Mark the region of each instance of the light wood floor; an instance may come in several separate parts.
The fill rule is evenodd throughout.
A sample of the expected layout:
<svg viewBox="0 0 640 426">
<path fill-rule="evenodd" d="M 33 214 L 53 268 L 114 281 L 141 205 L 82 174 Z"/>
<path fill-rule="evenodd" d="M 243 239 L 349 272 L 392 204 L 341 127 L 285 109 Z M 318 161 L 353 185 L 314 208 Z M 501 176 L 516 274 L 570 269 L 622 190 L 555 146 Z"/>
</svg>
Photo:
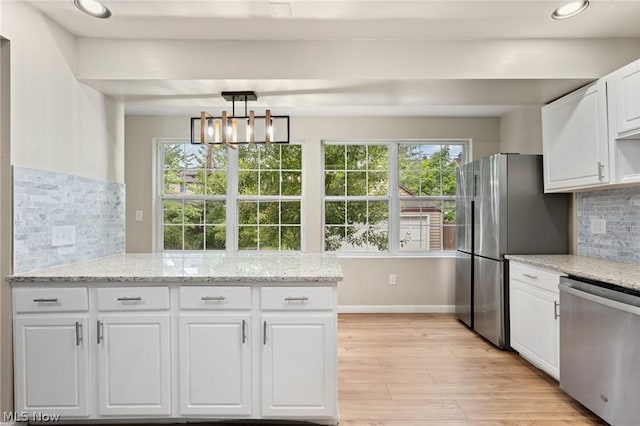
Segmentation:
<svg viewBox="0 0 640 426">
<path fill-rule="evenodd" d="M 451 315 L 435 314 L 340 314 L 339 319 L 339 384 L 340 426 L 502 425 L 582 425 L 605 424 L 559 389 L 557 382 L 531 366 L 514 353 L 500 351 L 467 329 Z"/>
</svg>

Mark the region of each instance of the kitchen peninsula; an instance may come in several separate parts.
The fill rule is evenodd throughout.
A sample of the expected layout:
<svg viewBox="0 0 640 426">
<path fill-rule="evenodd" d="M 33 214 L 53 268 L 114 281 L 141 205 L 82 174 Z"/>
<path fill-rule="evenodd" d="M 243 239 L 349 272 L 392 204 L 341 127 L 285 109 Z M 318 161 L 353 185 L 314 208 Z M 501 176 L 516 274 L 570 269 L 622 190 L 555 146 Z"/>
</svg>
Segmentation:
<svg viewBox="0 0 640 426">
<path fill-rule="evenodd" d="M 337 383 L 337 333 L 336 284 L 343 279 L 338 257 L 321 254 L 261 253 L 192 253 L 126 254 L 11 276 L 14 296 L 14 322 L 16 410 L 31 413 L 43 412 L 60 415 L 62 420 L 171 419 L 271 419 L 304 420 L 322 424 L 336 424 L 338 420 Z"/>
</svg>

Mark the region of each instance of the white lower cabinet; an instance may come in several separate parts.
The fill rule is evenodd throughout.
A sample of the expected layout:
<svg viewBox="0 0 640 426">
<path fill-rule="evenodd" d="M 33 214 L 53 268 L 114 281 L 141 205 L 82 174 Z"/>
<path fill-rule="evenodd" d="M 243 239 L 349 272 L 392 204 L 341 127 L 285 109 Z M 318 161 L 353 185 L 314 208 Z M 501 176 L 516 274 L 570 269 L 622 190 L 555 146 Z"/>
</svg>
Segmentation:
<svg viewBox="0 0 640 426">
<path fill-rule="evenodd" d="M 171 408 L 170 318 L 170 314 L 140 315 L 136 313 L 126 315 L 120 314 L 99 316 L 97 324 L 98 357 L 98 375 L 97 379 L 99 399 L 98 414 L 108 416 L 134 416 L 138 415 L 153 416 L 170 415 Z"/>
<path fill-rule="evenodd" d="M 333 347 L 335 339 L 334 331 L 335 326 L 332 314 L 303 314 L 263 314 L 262 396 L 262 416 L 297 417 L 330 416 L 334 413 L 335 381 L 335 364 Z"/>
<path fill-rule="evenodd" d="M 511 347 L 519 352 L 521 356 L 556 379 L 559 379 L 559 292 L 558 287 L 560 274 L 511 262 L 510 267 L 509 293 L 510 299 L 510 337 Z"/>
<path fill-rule="evenodd" d="M 88 315 L 47 314 L 47 315 L 16 318 L 14 322 L 15 344 L 14 352 L 15 356 L 14 370 L 16 389 L 15 395 L 16 413 L 28 412 L 30 416 L 35 413 L 57 414 L 69 418 L 89 416 L 89 352 L 87 347 Z"/>
<path fill-rule="evenodd" d="M 14 288 L 15 412 L 60 414 L 62 420 L 102 421 L 194 418 L 216 420 L 258 418 L 319 421 L 323 424 L 337 424 L 337 324 L 335 287 L 239 285 L 215 286 L 182 286 L 178 283 L 162 286 L 131 286 L 125 283 L 118 285 Z"/>
<path fill-rule="evenodd" d="M 249 333 L 251 327 L 250 314 L 181 314 L 179 320 L 179 366 L 180 388 L 180 414 L 202 416 L 247 415 L 251 414 L 251 343 Z"/>
</svg>

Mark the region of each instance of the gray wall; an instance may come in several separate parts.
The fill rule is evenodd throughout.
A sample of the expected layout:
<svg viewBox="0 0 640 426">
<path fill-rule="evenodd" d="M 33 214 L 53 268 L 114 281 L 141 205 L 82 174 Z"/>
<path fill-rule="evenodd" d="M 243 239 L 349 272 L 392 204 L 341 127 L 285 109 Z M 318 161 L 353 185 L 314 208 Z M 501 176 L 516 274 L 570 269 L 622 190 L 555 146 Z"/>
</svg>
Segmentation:
<svg viewBox="0 0 640 426">
<path fill-rule="evenodd" d="M 500 146 L 501 152 L 508 152 L 526 154 L 542 154 L 542 138 L 541 105 L 526 105 L 518 108 L 504 115 L 500 119 Z"/>
<path fill-rule="evenodd" d="M 291 139 L 302 142 L 304 167 L 303 190 L 305 199 L 304 220 L 304 239 L 306 252 L 320 252 L 322 248 L 322 171 L 321 140 L 327 140 L 471 138 L 473 159 L 500 152 L 500 120 L 496 118 L 401 118 L 361 117 L 291 117 Z M 345 280 L 339 287 L 339 304 L 344 305 L 367 305 L 384 306 L 407 305 L 438 307 L 449 310 L 453 303 L 453 259 L 445 257 L 376 257 L 350 256 L 342 259 Z M 188 117 L 127 116 L 125 124 L 125 162 L 126 204 L 126 252 L 152 252 L 154 248 L 153 217 L 154 202 L 152 189 L 153 165 L 153 138 L 189 138 L 189 122 Z M 389 273 L 397 274 L 398 282 L 396 286 L 388 286 Z M 144 221 L 135 221 L 135 210 L 143 210 Z"/>
<path fill-rule="evenodd" d="M 612 189 L 589 192 L 577 193 L 577 246 L 578 254 L 623 262 L 640 263 L 640 186 Z M 606 223 L 606 234 L 599 234 L 591 232 L 591 224 L 593 219 L 604 219 Z"/>
</svg>

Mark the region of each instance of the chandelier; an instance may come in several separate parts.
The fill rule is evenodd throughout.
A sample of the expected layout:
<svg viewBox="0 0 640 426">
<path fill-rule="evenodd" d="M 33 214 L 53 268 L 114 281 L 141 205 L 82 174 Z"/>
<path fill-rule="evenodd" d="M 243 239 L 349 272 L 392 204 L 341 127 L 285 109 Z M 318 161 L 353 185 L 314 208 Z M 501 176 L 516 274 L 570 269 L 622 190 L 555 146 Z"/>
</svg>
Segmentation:
<svg viewBox="0 0 640 426">
<path fill-rule="evenodd" d="M 218 149 L 225 145 L 235 150 L 238 145 L 249 144 L 289 144 L 289 115 L 272 115 L 270 109 L 265 110 L 265 116 L 256 116 L 253 110 L 247 112 L 247 102 L 258 100 L 255 91 L 228 91 L 220 94 L 226 100 L 232 102 L 232 109 L 231 114 L 223 110 L 221 116 L 213 116 L 205 111 L 201 112 L 200 117 L 191 117 L 191 143 L 209 145 Z M 244 116 L 236 116 L 235 107 L 236 101 L 244 103 Z"/>
</svg>

